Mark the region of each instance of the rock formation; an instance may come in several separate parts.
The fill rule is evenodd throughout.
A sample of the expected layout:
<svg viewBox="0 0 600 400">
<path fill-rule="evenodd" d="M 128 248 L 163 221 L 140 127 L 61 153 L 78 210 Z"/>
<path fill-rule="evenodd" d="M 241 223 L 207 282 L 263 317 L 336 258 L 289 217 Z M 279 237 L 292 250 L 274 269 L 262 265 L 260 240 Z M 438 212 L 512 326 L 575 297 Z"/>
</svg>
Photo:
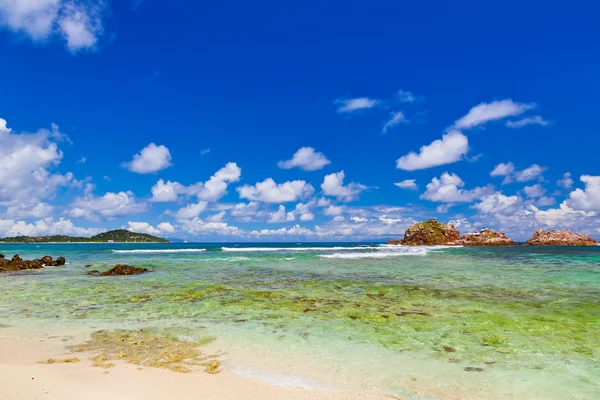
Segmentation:
<svg viewBox="0 0 600 400">
<path fill-rule="evenodd" d="M 462 245 L 469 246 L 513 246 L 517 244 L 504 234 L 505 233 L 495 231 L 495 230 L 487 228 L 483 228 L 478 232 L 465 234 L 457 243 Z"/>
<path fill-rule="evenodd" d="M 141 274 L 149 271 L 145 268 L 140 268 L 128 265 L 121 264 L 117 264 L 116 266 L 106 271 L 99 274 L 99 276 L 109 276 L 132 275 Z"/>
<path fill-rule="evenodd" d="M 400 240 L 392 240 L 388 241 L 388 244 L 397 244 L 414 246 L 417 245 L 453 245 L 460 240 L 460 232 L 451 225 L 446 225 L 437 221 L 435 218 L 429 220 L 417 223 L 409 227 L 405 232 L 404 239 Z"/>
<path fill-rule="evenodd" d="M 45 256 L 40 259 L 30 260 L 24 260 L 16 253 L 10 260 L 6 259 L 2 254 L 0 260 L 0 272 L 11 271 L 17 271 L 33 269 L 40 269 L 46 266 L 56 266 L 63 265 L 67 262 L 64 257 L 58 257 L 54 262 L 50 256 Z"/>
<path fill-rule="evenodd" d="M 528 245 L 551 246 L 594 246 L 599 245 L 597 241 L 590 237 L 581 233 L 573 233 L 567 230 L 557 230 L 547 231 L 544 229 L 538 229 L 526 243 Z"/>
</svg>

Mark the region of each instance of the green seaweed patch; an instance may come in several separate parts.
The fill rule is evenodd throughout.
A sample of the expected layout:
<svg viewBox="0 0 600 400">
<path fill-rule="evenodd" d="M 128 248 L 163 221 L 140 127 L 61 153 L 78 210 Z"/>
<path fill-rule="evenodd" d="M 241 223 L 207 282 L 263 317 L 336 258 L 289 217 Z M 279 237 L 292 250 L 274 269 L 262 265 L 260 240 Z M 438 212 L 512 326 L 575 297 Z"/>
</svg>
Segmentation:
<svg viewBox="0 0 600 400">
<path fill-rule="evenodd" d="M 70 358 L 59 359 L 49 358 L 44 360 L 38 361 L 38 364 L 63 364 L 76 363 L 80 362 L 80 359 L 76 357 L 68 357 Z"/>
<path fill-rule="evenodd" d="M 219 373 L 220 362 L 218 358 L 223 354 L 204 354 L 198 347 L 211 343 L 215 338 L 207 337 L 194 341 L 182 340 L 170 333 L 152 330 L 119 330 L 109 331 L 103 330 L 92 333 L 90 341 L 72 348 L 74 352 L 86 352 L 94 355 L 90 358 L 94 366 L 105 368 L 112 368 L 117 360 L 136 365 L 168 369 L 175 372 L 186 373 L 197 371 L 203 371 L 210 374 Z"/>
</svg>

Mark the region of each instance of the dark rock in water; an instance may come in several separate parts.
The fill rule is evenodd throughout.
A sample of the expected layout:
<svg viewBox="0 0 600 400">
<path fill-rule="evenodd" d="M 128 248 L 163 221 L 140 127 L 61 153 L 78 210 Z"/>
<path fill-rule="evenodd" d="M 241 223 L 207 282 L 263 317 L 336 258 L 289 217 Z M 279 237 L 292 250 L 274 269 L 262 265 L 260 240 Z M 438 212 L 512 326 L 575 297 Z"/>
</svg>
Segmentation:
<svg viewBox="0 0 600 400">
<path fill-rule="evenodd" d="M 66 259 L 64 257 L 60 256 L 55 260 L 54 265 L 57 266 L 61 266 L 66 264 Z"/>
<path fill-rule="evenodd" d="M 47 265 L 51 265 L 52 263 L 52 257 L 50 256 L 45 256 L 40 259 L 40 260 L 43 264 Z"/>
<path fill-rule="evenodd" d="M 49 256 L 45 256 L 38 260 L 24 260 L 17 254 L 15 254 L 10 261 L 5 258 L 0 258 L 0 272 L 13 271 L 17 271 L 35 269 L 41 269 L 45 266 L 65 265 L 66 260 L 62 257 L 58 257 L 56 261 L 52 262 L 52 258 Z"/>
<path fill-rule="evenodd" d="M 0 254 L 0 259 L 4 259 L 5 257 L 5 255 L 4 254 Z"/>
<path fill-rule="evenodd" d="M 445 346 L 443 347 L 444 351 L 449 352 L 456 352 L 456 349 L 452 347 L 448 346 Z"/>
<path fill-rule="evenodd" d="M 88 272 L 87 271 L 87 275 L 96 276 L 100 275 L 100 271 L 96 270 L 92 270 Z"/>
<path fill-rule="evenodd" d="M 92 264 L 88 264 L 84 265 L 84 268 L 89 268 L 93 266 Z"/>
<path fill-rule="evenodd" d="M 101 276 L 111 276 L 132 275 L 141 274 L 149 271 L 145 268 L 140 268 L 128 265 L 121 264 L 117 264 L 116 266 L 106 271 L 99 274 Z"/>
<path fill-rule="evenodd" d="M 386 243 L 390 245 L 408 245 L 412 246 L 421 245 L 453 245 L 460 240 L 460 233 L 454 226 L 449 224 L 447 225 L 439 222 L 434 218 L 429 220 L 417 223 L 411 226 L 405 231 L 404 238 L 401 240 L 391 240 Z"/>
</svg>

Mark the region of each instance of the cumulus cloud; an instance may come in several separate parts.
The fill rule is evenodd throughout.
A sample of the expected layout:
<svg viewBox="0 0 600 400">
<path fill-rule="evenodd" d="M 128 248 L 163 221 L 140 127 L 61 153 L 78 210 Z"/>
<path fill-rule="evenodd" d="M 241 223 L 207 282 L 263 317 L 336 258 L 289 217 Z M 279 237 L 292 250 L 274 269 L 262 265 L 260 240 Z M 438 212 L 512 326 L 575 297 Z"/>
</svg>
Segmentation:
<svg viewBox="0 0 600 400">
<path fill-rule="evenodd" d="M 244 234 L 244 230 L 238 227 L 229 225 L 224 222 L 206 222 L 197 217 L 182 222 L 182 229 L 187 232 L 193 235 L 205 235 L 240 236 Z"/>
<path fill-rule="evenodd" d="M 45 199 L 53 196 L 60 187 L 78 185 L 71 172 L 64 175 L 52 173 L 52 169 L 60 164 L 63 154 L 59 149 L 57 142 L 66 137 L 60 132 L 58 126 L 53 123 L 51 130 L 41 129 L 34 133 L 14 133 L 7 126 L 7 122 L 0 118 L 0 205 L 13 205 L 25 202 L 36 203 L 38 199 Z"/>
<path fill-rule="evenodd" d="M 76 227 L 71 220 L 63 218 L 56 220 L 52 218 L 46 218 L 30 223 L 21 220 L 17 221 L 13 220 L 0 220 L 0 236 L 12 237 L 17 236 L 31 236 L 54 235 L 92 236 L 104 231 L 104 229 Z"/>
<path fill-rule="evenodd" d="M 459 161 L 465 156 L 469 149 L 468 141 L 467 137 L 458 131 L 452 131 L 442 136 L 442 139 L 435 140 L 431 144 L 421 147 L 419 153 L 413 152 L 401 157 L 397 161 L 397 168 L 402 170 L 411 171 L 429 168 L 452 163 Z"/>
<path fill-rule="evenodd" d="M 331 205 L 324 210 L 324 214 L 328 216 L 338 216 L 344 213 L 344 207 L 341 206 Z"/>
<path fill-rule="evenodd" d="M 337 112 L 340 113 L 351 113 L 360 110 L 369 109 L 374 107 L 379 104 L 379 100 L 363 97 L 359 98 L 340 98 L 335 100 L 334 104 L 338 105 Z"/>
<path fill-rule="evenodd" d="M 278 223 L 294 221 L 295 220 L 295 216 L 293 212 L 286 212 L 285 206 L 281 205 L 280 205 L 277 211 L 272 213 L 268 221 L 268 223 Z"/>
<path fill-rule="evenodd" d="M 175 228 L 169 223 L 165 222 L 158 224 L 156 228 L 150 224 L 146 222 L 136 222 L 128 221 L 128 230 L 132 232 L 143 233 L 154 235 L 158 235 L 162 233 L 171 233 L 175 232 Z"/>
<path fill-rule="evenodd" d="M 200 213 L 204 211 L 207 208 L 208 202 L 204 201 L 200 201 L 200 202 L 187 205 L 183 207 L 176 212 L 175 216 L 177 220 L 187 220 L 192 219 L 198 217 Z"/>
<path fill-rule="evenodd" d="M 408 121 L 402 111 L 399 111 L 395 112 L 391 112 L 389 117 L 387 121 L 385 123 L 382 129 L 382 133 L 387 133 L 388 129 L 392 128 L 402 123 L 408 123 Z"/>
<path fill-rule="evenodd" d="M 549 125 L 549 122 L 545 120 L 540 116 L 532 116 L 534 117 L 529 117 L 523 118 L 519 120 L 513 121 L 507 121 L 505 125 L 510 128 L 520 128 L 529 125 L 538 125 L 545 126 Z"/>
<path fill-rule="evenodd" d="M 405 189 L 409 189 L 416 190 L 418 187 L 415 179 L 408 179 L 406 180 L 402 180 L 404 181 L 394 183 L 394 185 L 400 188 Z"/>
<path fill-rule="evenodd" d="M 216 201 L 226 195 L 228 186 L 231 183 L 239 181 L 241 174 L 241 169 L 234 163 L 229 162 L 225 167 L 220 169 L 207 181 L 203 183 L 199 182 L 189 186 L 184 186 L 178 182 L 166 181 L 160 179 L 151 189 L 152 195 L 151 202 L 174 202 L 178 200 L 180 196 L 197 196 L 199 199 L 209 201 Z"/>
<path fill-rule="evenodd" d="M 279 161 L 278 166 L 283 169 L 299 168 L 306 171 L 313 171 L 322 169 L 325 166 L 331 163 L 322 153 L 316 152 L 314 148 L 308 147 L 302 147 L 293 155 L 292 159 L 284 161 Z"/>
<path fill-rule="evenodd" d="M 557 181 L 557 185 L 562 188 L 567 189 L 571 189 L 573 185 L 574 181 L 571 177 L 571 174 L 572 173 L 568 172 L 564 174 L 563 173 L 563 177 Z"/>
<path fill-rule="evenodd" d="M 132 161 L 122 164 L 122 166 L 135 173 L 144 174 L 153 173 L 164 169 L 171 166 L 171 155 L 168 149 L 163 145 L 158 146 L 154 143 L 149 143 L 139 154 L 135 154 Z"/>
<path fill-rule="evenodd" d="M 502 163 L 497 165 L 490 174 L 490 176 L 495 177 L 504 176 L 503 185 L 514 181 L 522 182 L 526 182 L 539 178 L 541 178 L 542 173 L 547 169 L 536 164 L 533 164 L 529 167 L 525 169 L 517 171 L 513 163 L 509 162 L 510 163 Z"/>
<path fill-rule="evenodd" d="M 205 182 L 203 186 L 198 192 L 197 197 L 202 200 L 211 201 L 216 201 L 223 197 L 227 192 L 228 184 L 239 181 L 241 174 L 241 169 L 233 162 L 229 162 L 222 168 L 217 171 L 209 180 Z"/>
<path fill-rule="evenodd" d="M 310 196 L 314 191 L 313 186 L 302 180 L 290 181 L 278 184 L 271 178 L 267 178 L 263 182 L 259 182 L 254 185 L 246 185 L 237 188 L 240 198 L 252 201 L 259 201 L 267 203 L 279 203 L 292 202 Z"/>
<path fill-rule="evenodd" d="M 353 182 L 345 185 L 343 183 L 345 177 L 344 170 L 339 172 L 326 175 L 322 184 L 321 187 L 325 195 L 333 196 L 344 202 L 356 200 L 361 192 L 368 188 L 367 187 L 358 183 Z"/>
<path fill-rule="evenodd" d="M 516 213 L 521 204 L 521 198 L 517 196 L 507 196 L 499 192 L 496 192 L 482 197 L 481 202 L 477 203 L 473 207 L 482 213 L 487 214 L 495 214 L 499 215 L 512 214 Z"/>
<path fill-rule="evenodd" d="M 139 213 L 145 211 L 147 207 L 146 203 L 137 201 L 132 191 L 122 191 L 117 193 L 108 192 L 103 196 L 95 196 L 91 194 L 81 197 L 76 198 L 69 206 L 65 213 L 67 215 L 74 218 L 83 218 L 94 221 L 98 221 L 101 217 L 108 218 L 114 218 L 127 215 Z"/>
<path fill-rule="evenodd" d="M 546 192 L 546 190 L 539 184 L 534 184 L 536 185 L 529 186 L 525 186 L 523 189 L 525 193 L 526 196 L 530 198 L 535 198 L 542 197 Z"/>
<path fill-rule="evenodd" d="M 70 51 L 75 52 L 85 49 L 93 49 L 104 30 L 102 19 L 105 7 L 105 1 L 45 0 L 0 0 L 0 24 L 14 31 L 28 36 L 35 41 L 43 41 L 53 37 L 62 37 L 66 42 L 67 47 Z"/>
<path fill-rule="evenodd" d="M 446 172 L 441 175 L 441 178 L 433 178 L 431 182 L 426 186 L 426 190 L 419 198 L 437 202 L 448 203 L 471 202 L 493 192 L 493 187 L 477 187 L 471 190 L 461 189 L 464 187 L 464 183 L 458 175 Z"/>
<path fill-rule="evenodd" d="M 235 218 L 240 221 L 246 222 L 250 222 L 257 213 L 259 213 L 259 208 L 260 206 L 258 202 L 254 201 L 247 203 L 239 203 L 232 207 L 229 212 Z"/>
<path fill-rule="evenodd" d="M 591 211 L 600 211 L 600 176 L 581 175 L 580 179 L 585 185 L 584 189 L 578 188 L 571 192 L 568 199 L 565 201 L 566 205 L 576 210 Z"/>
<path fill-rule="evenodd" d="M 41 202 L 37 203 L 20 203 L 7 207 L 3 217 L 18 219 L 40 218 L 44 218 L 48 217 L 53 213 L 54 207 L 47 203 Z"/>
<path fill-rule="evenodd" d="M 518 103 L 514 102 L 510 99 L 495 101 L 488 103 L 482 103 L 470 109 L 468 113 L 454 123 L 451 129 L 467 129 L 482 125 L 487 122 L 501 119 L 507 117 L 520 115 L 529 110 L 535 108 L 535 104 Z"/>
</svg>

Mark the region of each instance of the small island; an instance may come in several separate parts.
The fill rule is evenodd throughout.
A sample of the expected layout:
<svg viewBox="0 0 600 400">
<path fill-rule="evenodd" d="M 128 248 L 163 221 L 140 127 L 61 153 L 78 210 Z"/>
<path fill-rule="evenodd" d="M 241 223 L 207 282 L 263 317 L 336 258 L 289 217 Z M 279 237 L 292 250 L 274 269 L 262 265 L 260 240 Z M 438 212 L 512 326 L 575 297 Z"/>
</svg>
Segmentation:
<svg viewBox="0 0 600 400">
<path fill-rule="evenodd" d="M 54 243 L 170 243 L 169 240 L 148 234 L 144 233 L 138 233 L 123 229 L 109 231 L 90 237 L 81 237 L 61 235 L 43 236 L 32 237 L 30 236 L 19 236 L 0 239 L 0 244 L 3 243 Z"/>
</svg>

